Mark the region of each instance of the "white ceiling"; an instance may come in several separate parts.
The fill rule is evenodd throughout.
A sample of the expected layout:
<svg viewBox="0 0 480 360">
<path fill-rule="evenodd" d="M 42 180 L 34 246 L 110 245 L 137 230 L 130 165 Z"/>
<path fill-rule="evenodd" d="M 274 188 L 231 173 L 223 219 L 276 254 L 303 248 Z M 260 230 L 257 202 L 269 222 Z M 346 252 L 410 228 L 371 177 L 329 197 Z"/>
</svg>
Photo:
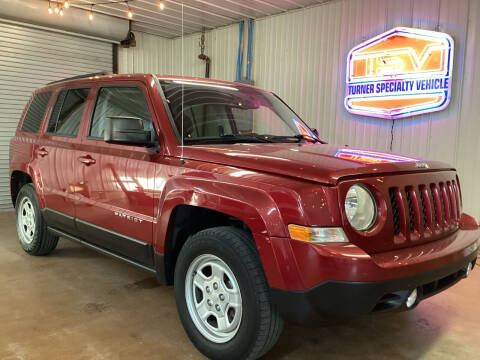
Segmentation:
<svg viewBox="0 0 480 360">
<path fill-rule="evenodd" d="M 201 31 L 204 27 L 207 30 L 231 24 L 247 18 L 259 18 L 328 1 L 329 0 L 245 0 L 241 1 L 231 0 L 164 0 L 165 8 L 162 12 L 159 8 L 159 0 L 129 0 L 128 5 L 134 13 L 132 29 L 169 38 L 181 36 L 182 32 L 181 22 L 182 12 L 182 2 L 184 6 L 184 34 L 189 34 Z M 127 4 L 123 3 L 96 5 L 92 8 L 94 12 L 126 19 Z M 71 6 L 89 11 L 91 3 L 103 3 L 107 0 L 70 0 Z"/>
</svg>

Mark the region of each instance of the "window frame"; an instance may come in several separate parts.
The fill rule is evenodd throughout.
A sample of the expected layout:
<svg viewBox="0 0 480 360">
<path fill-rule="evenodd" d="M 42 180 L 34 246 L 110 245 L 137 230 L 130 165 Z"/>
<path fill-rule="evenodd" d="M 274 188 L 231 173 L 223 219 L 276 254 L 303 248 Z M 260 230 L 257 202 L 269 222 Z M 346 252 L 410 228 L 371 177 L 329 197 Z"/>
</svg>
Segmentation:
<svg viewBox="0 0 480 360">
<path fill-rule="evenodd" d="M 137 84 L 138 83 L 132 84 L 121 83 L 117 84 L 106 84 L 104 85 L 100 84 L 96 89 L 95 99 L 94 100 L 87 129 L 86 130 L 85 138 L 89 140 L 106 142 L 103 137 L 98 137 L 90 135 L 95 114 L 96 107 L 97 105 L 98 99 L 103 88 L 135 88 L 139 89 L 143 96 L 146 102 L 147 107 L 152 123 L 153 130 L 157 133 L 157 131 L 155 128 L 154 115 L 151 110 L 148 97 L 148 91 L 143 87 Z"/>
<path fill-rule="evenodd" d="M 43 91 L 35 92 L 32 96 L 29 102 L 27 103 L 26 110 L 24 110 L 24 114 L 22 119 L 21 126 L 19 126 L 19 128 L 22 133 L 31 134 L 37 134 L 41 133 L 42 128 L 44 124 L 46 115 L 48 114 L 49 116 L 49 110 L 53 96 L 54 96 L 55 91 L 54 91 L 50 89 Z M 44 111 L 41 117 L 41 118 L 38 129 L 35 131 L 28 131 L 24 130 L 25 122 L 25 121 L 33 103 L 33 102 L 37 96 L 44 94 L 48 94 L 46 93 L 50 93 L 50 96 L 47 103 Z"/>
<path fill-rule="evenodd" d="M 61 137 L 74 139 L 79 137 L 81 130 L 84 115 L 86 110 L 87 112 L 88 99 L 90 96 L 93 88 L 91 84 L 86 85 L 88 86 L 81 86 L 67 87 L 59 88 L 57 92 L 53 103 L 51 107 L 49 117 L 48 115 L 48 120 L 45 125 L 45 129 L 44 133 L 45 135 Z M 85 101 L 85 107 L 82 113 L 76 135 L 70 135 L 60 134 L 53 132 L 49 132 L 48 129 L 52 115 L 53 115 L 53 110 L 56 104 L 61 92 L 65 90 L 68 91 L 61 105 L 59 114 L 59 116 L 63 108 L 66 99 L 70 90 L 74 90 L 77 89 L 88 89 L 89 91 L 87 97 Z M 58 123 L 58 118 L 57 121 Z"/>
</svg>

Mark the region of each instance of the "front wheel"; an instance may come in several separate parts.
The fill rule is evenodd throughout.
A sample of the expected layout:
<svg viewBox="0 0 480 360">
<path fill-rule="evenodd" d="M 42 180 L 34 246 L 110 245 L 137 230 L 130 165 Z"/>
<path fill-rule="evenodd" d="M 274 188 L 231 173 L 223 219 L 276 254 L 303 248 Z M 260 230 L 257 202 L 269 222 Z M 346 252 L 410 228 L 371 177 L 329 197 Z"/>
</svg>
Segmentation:
<svg viewBox="0 0 480 360">
<path fill-rule="evenodd" d="M 182 323 L 191 340 L 202 353 L 212 359 L 255 359 L 266 353 L 276 342 L 283 328 L 283 322 L 270 301 L 268 286 L 259 256 L 251 236 L 242 230 L 231 227 L 218 227 L 201 231 L 189 238 L 182 248 L 175 268 L 175 291 L 177 306 Z"/>
</svg>

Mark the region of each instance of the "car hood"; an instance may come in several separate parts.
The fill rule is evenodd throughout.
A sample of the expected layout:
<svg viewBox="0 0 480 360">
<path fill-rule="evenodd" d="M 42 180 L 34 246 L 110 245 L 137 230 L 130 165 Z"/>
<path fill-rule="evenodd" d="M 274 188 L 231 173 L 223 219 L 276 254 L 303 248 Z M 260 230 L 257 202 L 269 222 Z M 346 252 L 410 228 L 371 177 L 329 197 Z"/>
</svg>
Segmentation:
<svg viewBox="0 0 480 360">
<path fill-rule="evenodd" d="M 445 170 L 453 170 L 451 166 L 441 162 L 424 160 L 420 158 L 345 146 L 344 147 L 328 144 L 271 143 L 265 144 L 250 143 L 246 144 L 233 144 L 184 146 L 184 158 L 194 160 L 215 163 L 247 169 L 293 177 L 326 184 L 335 184 L 342 178 L 346 177 L 405 172 L 419 172 Z"/>
</svg>

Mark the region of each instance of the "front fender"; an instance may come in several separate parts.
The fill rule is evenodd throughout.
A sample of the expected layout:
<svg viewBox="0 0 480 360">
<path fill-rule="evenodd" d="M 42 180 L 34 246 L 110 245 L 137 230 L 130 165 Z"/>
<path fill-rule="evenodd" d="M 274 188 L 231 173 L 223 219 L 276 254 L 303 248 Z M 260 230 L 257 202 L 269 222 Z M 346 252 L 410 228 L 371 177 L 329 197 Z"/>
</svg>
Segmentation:
<svg viewBox="0 0 480 360">
<path fill-rule="evenodd" d="M 156 250 L 163 253 L 166 234 L 172 211 L 177 205 L 188 205 L 201 207 L 220 212 L 237 218 L 243 221 L 254 234 L 283 237 L 287 236 L 285 226 L 279 210 L 275 202 L 265 191 L 252 187 L 228 183 L 210 179 L 189 178 L 188 177 L 171 179 L 165 186 L 163 199 L 160 203 L 158 218 L 158 234 L 155 246 Z"/>
<path fill-rule="evenodd" d="M 191 178 L 183 177 L 169 180 L 164 189 L 163 198 L 160 202 L 159 211 L 154 239 L 154 248 L 157 253 L 165 254 L 167 234 L 173 210 L 180 205 L 187 205 L 200 207 L 223 213 L 240 219 L 247 225 L 253 234 L 255 241 L 270 286 L 283 284 L 281 272 L 278 267 L 271 238 L 273 236 L 283 238 L 287 237 L 286 228 L 280 212 L 275 202 L 265 191 L 253 187 L 223 182 L 211 179 Z"/>
</svg>

